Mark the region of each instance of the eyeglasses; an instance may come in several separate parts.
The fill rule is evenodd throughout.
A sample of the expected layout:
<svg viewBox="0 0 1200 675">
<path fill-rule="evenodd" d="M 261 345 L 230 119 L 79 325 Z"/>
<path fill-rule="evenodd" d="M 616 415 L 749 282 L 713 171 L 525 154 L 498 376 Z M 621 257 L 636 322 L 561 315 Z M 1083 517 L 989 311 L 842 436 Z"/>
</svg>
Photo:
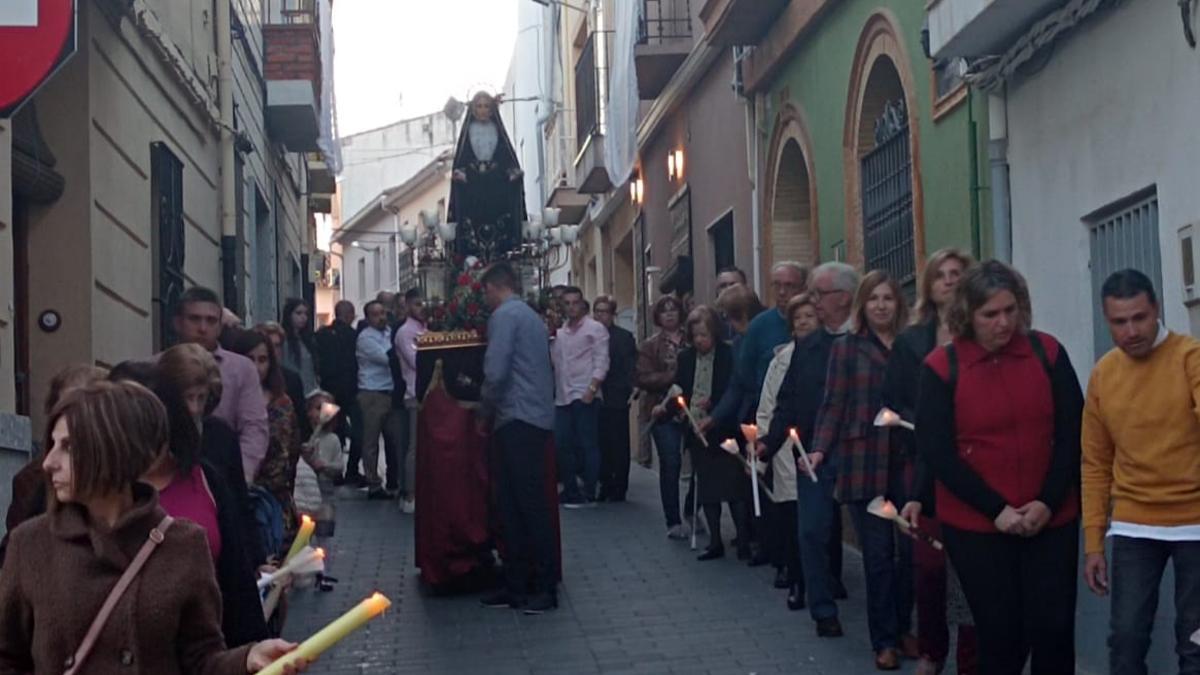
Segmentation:
<svg viewBox="0 0 1200 675">
<path fill-rule="evenodd" d="M 810 297 L 815 301 L 819 301 L 823 296 L 827 296 L 839 293 L 846 293 L 850 292 L 843 289 L 832 289 L 824 291 L 817 289 L 812 289 L 809 293 Z"/>
</svg>

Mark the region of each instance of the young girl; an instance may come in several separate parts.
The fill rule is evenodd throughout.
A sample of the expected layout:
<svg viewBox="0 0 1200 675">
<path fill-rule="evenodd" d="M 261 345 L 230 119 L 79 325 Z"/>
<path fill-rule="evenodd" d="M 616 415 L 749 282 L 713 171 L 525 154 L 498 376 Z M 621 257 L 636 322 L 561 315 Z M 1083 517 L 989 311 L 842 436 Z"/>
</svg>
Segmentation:
<svg viewBox="0 0 1200 675">
<path fill-rule="evenodd" d="M 335 519 L 335 479 L 343 472 L 342 442 L 335 432 L 337 411 L 332 394 L 318 389 L 309 395 L 307 401 L 307 415 L 315 434 L 305 445 L 302 451 L 303 458 L 316 474 L 321 503 L 316 510 L 317 518 L 316 534 L 324 538 L 334 535 Z"/>
</svg>

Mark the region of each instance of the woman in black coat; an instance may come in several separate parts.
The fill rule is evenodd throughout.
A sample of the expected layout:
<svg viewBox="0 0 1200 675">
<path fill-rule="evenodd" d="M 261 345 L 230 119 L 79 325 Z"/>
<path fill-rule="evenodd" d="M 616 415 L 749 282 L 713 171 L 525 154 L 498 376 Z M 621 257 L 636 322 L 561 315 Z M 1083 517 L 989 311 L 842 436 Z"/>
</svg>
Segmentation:
<svg viewBox="0 0 1200 675">
<path fill-rule="evenodd" d="M 201 456 L 202 443 L 197 422 L 203 415 L 208 400 L 209 377 L 204 357 L 213 358 L 206 351 L 193 345 L 181 345 L 163 353 L 157 365 L 141 362 L 126 362 L 113 369 L 109 379 L 135 381 L 153 391 L 167 409 L 170 428 L 170 462 L 164 466 L 155 465 L 142 479 L 160 491 L 192 467 L 199 466 L 215 507 L 218 534 L 221 542 L 220 553 L 213 561 L 222 603 L 222 631 L 229 646 L 236 646 L 270 638 L 256 584 L 256 566 L 246 548 L 250 524 L 244 503 L 226 478 L 228 471 L 221 469 L 219 457 L 215 463 Z M 193 395 L 192 390 L 204 390 L 204 397 Z"/>
<path fill-rule="evenodd" d="M 720 323 L 714 311 L 702 306 L 692 311 L 685 323 L 690 346 L 678 355 L 676 383 L 682 390 L 684 398 L 703 431 L 708 444 L 704 446 L 687 422 L 687 446 L 692 453 L 694 470 L 697 475 L 697 500 L 703 508 L 710 535 L 710 544 L 698 560 L 713 560 L 724 556 L 724 544 L 721 534 L 721 502 L 727 502 L 739 534 L 738 557 L 743 560 L 749 559 L 750 549 L 747 533 L 746 508 L 747 478 L 741 460 L 721 449 L 720 444 L 724 439 L 735 437 L 736 429 L 719 424 L 708 414 L 730 385 L 733 369 L 732 347 L 720 340 Z"/>
</svg>

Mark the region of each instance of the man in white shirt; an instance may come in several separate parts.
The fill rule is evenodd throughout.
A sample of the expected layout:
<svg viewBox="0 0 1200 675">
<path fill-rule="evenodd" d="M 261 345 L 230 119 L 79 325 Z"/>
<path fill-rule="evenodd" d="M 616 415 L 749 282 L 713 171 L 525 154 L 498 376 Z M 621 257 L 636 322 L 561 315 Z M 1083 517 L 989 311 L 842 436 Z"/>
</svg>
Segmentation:
<svg viewBox="0 0 1200 675">
<path fill-rule="evenodd" d="M 411 515 L 415 510 L 415 463 L 417 399 L 416 395 L 417 379 L 417 340 L 428 331 L 426 322 L 424 301 L 419 289 L 414 288 L 405 293 L 404 300 L 408 318 L 399 328 L 394 339 L 394 348 L 401 367 L 406 387 L 404 400 L 405 410 L 395 412 L 402 417 L 404 428 L 399 449 L 399 460 L 404 466 L 402 490 L 402 509 Z"/>
<path fill-rule="evenodd" d="M 392 335 L 388 323 L 387 308 L 378 301 L 371 301 L 365 307 L 368 324 L 360 333 L 357 340 L 358 382 L 358 400 L 363 420 L 363 450 L 362 455 L 369 499 L 385 499 L 392 496 L 388 491 L 398 489 L 398 485 L 388 485 L 385 491 L 378 470 L 380 434 L 389 436 L 390 442 L 385 445 L 388 465 L 403 470 L 403 465 L 390 449 L 400 447 L 402 427 L 401 416 L 393 411 L 392 400 L 394 382 L 387 353 L 392 346 Z"/>
</svg>

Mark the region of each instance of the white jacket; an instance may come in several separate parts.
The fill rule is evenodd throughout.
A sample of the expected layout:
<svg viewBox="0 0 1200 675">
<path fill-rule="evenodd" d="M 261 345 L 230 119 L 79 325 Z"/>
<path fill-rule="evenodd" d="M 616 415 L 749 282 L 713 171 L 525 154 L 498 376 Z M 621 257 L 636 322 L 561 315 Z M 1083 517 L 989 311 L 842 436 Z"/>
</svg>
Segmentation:
<svg viewBox="0 0 1200 675">
<path fill-rule="evenodd" d="M 777 396 L 793 357 L 795 342 L 789 342 L 777 351 L 769 366 L 764 382 L 756 415 L 756 422 L 761 436 L 765 436 L 770 427 L 776 405 Z M 775 452 L 772 465 L 774 476 L 772 492 L 775 502 L 795 501 L 797 497 L 796 483 L 797 477 L 797 468 L 792 452 Z"/>
</svg>

